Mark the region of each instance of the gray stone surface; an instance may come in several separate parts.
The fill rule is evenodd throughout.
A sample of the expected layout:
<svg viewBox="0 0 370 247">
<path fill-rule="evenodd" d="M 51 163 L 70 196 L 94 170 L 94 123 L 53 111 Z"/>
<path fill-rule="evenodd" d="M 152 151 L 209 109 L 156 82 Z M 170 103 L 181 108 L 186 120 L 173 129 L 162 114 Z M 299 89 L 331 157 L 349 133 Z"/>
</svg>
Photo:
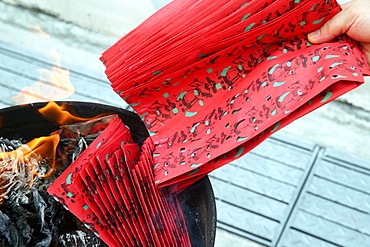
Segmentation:
<svg viewBox="0 0 370 247">
<path fill-rule="evenodd" d="M 99 60 L 100 54 L 107 47 L 113 44 L 114 40 L 103 35 L 95 33 L 61 21 L 47 15 L 12 6 L 0 2 L 1 21 L 0 30 L 7 35 L 1 35 L 0 42 L 0 67 L 1 73 L 0 84 L 4 89 L 0 96 L 0 100 L 6 105 L 12 105 L 39 101 L 58 100 L 67 100 L 90 101 L 118 106 L 126 108 L 127 104 L 112 90 L 104 72 L 104 67 Z M 35 30 L 34 23 L 46 27 L 42 32 Z M 74 93 L 69 92 L 70 88 L 65 88 L 66 84 L 72 84 Z"/>
<path fill-rule="evenodd" d="M 9 92 L 0 94 L 0 100 L 6 102 L 11 105 L 18 104 L 31 103 L 37 101 L 67 100 L 90 101 L 118 106 L 123 107 L 127 106 L 118 95 L 116 95 L 110 87 L 109 82 L 105 79 L 99 79 L 94 75 L 81 73 L 81 71 L 76 71 L 53 65 L 45 61 L 45 59 L 30 51 L 26 55 L 11 45 L 0 42 L 0 70 L 1 72 L 0 85 L 7 89 Z"/>
<path fill-rule="evenodd" d="M 44 12 L 61 20 L 72 23 L 91 30 L 118 38 L 122 36 L 138 25 L 148 17 L 154 13 L 155 9 L 150 0 L 108 0 L 104 1 L 96 0 L 81 0 L 77 1 L 71 0 L 56 1 L 44 0 L 3 0 L 1 1 L 16 6 L 18 6 Z M 166 1 L 160 0 L 155 0 L 158 7 L 160 7 Z"/>
<path fill-rule="evenodd" d="M 104 71 L 104 67 L 99 59 L 103 51 L 117 41 L 117 37 L 112 37 L 86 29 L 58 19 L 35 10 L 28 10 L 22 7 L 5 4 L 3 1 L 0 1 L 0 29 L 2 33 L 0 36 L 0 41 L 18 48 L 20 53 L 24 53 L 31 52 L 53 63 L 52 53 L 57 52 L 60 56 L 60 62 L 61 66 L 68 65 L 68 69 L 75 68 L 82 69 L 88 73 L 93 73 L 101 79 L 105 79 Z M 39 31 L 36 27 L 37 24 L 42 31 Z"/>
</svg>

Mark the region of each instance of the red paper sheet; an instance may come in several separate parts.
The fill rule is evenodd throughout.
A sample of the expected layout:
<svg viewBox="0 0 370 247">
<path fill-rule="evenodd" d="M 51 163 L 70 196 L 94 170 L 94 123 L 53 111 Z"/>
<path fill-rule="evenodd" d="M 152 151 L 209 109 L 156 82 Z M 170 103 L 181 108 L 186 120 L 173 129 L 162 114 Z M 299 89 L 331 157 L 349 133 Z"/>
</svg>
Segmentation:
<svg viewBox="0 0 370 247">
<path fill-rule="evenodd" d="M 123 181 L 128 179 L 124 176 L 121 176 L 121 171 L 123 174 L 122 167 L 126 166 L 123 159 L 123 154 L 122 150 L 120 150 L 115 152 L 115 164 L 117 164 L 117 169 L 112 170 L 115 177 L 119 177 L 115 181 L 117 186 L 120 193 L 120 198 L 117 198 L 123 208 L 122 212 L 123 212 L 126 219 L 131 226 L 135 226 L 130 230 L 137 234 L 137 242 L 142 243 L 146 243 L 150 244 L 151 243 L 149 239 L 145 234 L 147 232 L 147 228 L 143 220 L 141 215 L 136 215 L 134 209 L 137 206 L 132 203 L 134 202 L 129 198 L 127 190 L 131 190 L 131 187 L 125 186 Z"/>
<path fill-rule="evenodd" d="M 120 179 L 119 188 L 121 192 L 121 195 L 124 199 L 126 207 L 128 210 L 132 220 L 134 226 L 137 230 L 140 235 L 140 238 L 143 243 L 153 244 L 150 236 L 148 227 L 145 222 L 144 217 L 140 208 L 139 203 L 133 192 L 134 190 L 127 166 L 122 149 L 121 151 L 116 152 L 116 156 L 119 161 L 120 171 L 120 175 L 119 173 Z"/>
<path fill-rule="evenodd" d="M 96 150 L 110 141 L 110 136 L 120 129 L 123 130 L 124 126 L 122 122 L 117 116 L 113 116 L 114 120 L 112 122 L 111 118 L 106 118 L 110 121 L 106 122 L 104 133 L 100 134 L 92 143 L 87 150 L 84 151 L 73 164 L 68 167 L 54 182 L 48 189 L 48 193 L 50 194 L 65 206 L 70 211 L 75 215 L 89 228 L 98 235 L 109 245 L 114 245 L 118 243 L 111 233 L 108 232 L 108 227 L 104 221 L 99 221 L 99 219 L 84 200 L 81 193 L 79 193 L 79 189 L 81 190 L 84 188 L 76 188 L 74 183 L 79 171 L 87 165 L 89 159 Z M 100 119 L 95 119 L 88 122 L 94 123 Z M 122 131 L 123 135 L 125 135 L 126 131 Z"/>
<path fill-rule="evenodd" d="M 102 208 L 104 205 L 100 199 L 96 188 L 96 184 L 93 179 L 90 178 L 91 174 L 87 173 L 86 168 L 81 170 L 74 181 L 74 185 L 83 199 L 84 205 L 87 205 L 97 217 L 96 220 L 103 225 L 110 236 L 115 236 L 113 238 L 116 245 L 120 245 L 124 241 L 122 236 L 120 234 L 118 228 L 113 228 L 109 226 L 108 222 L 107 212 L 105 208 Z M 81 220 L 81 212 L 71 211 L 73 213 Z M 100 237 L 106 242 L 107 236 L 99 234 Z"/>
<path fill-rule="evenodd" d="M 48 192 L 61 202 L 71 212 L 104 241 L 110 246 L 190 246 L 190 241 L 187 231 L 183 231 L 186 227 L 182 214 L 181 209 L 176 200 L 176 194 L 170 195 L 163 190 L 156 189 L 154 185 L 153 167 L 153 152 L 154 145 L 150 138 L 143 142 L 142 153 L 138 144 L 134 143 L 130 133 L 128 129 L 116 115 L 113 121 L 107 121 L 108 126 L 104 126 L 104 131 L 97 130 L 100 134 L 96 139 L 60 177 L 49 187 Z M 97 119 L 95 123 L 101 123 Z"/>
<path fill-rule="evenodd" d="M 281 0 L 245 1 L 175 0 L 162 9 L 120 40 L 102 55 L 108 77 L 114 90 L 133 107 L 142 118 L 155 144 L 154 161 L 155 182 L 160 187 L 176 184 L 178 189 L 183 189 L 213 170 L 245 154 L 274 132 L 298 118 L 362 84 L 364 75 L 370 74 L 365 57 L 357 43 L 344 35 L 329 43 L 314 46 L 307 41 L 306 35 L 320 26 L 341 10 L 336 0 Z"/>
</svg>

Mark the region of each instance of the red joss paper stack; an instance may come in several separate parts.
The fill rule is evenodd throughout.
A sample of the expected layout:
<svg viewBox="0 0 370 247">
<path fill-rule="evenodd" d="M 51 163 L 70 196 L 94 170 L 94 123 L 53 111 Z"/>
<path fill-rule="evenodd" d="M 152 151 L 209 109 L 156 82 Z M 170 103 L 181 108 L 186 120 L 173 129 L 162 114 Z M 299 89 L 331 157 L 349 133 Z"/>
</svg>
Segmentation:
<svg viewBox="0 0 370 247">
<path fill-rule="evenodd" d="M 152 151 L 154 147 L 150 137 L 144 142 L 140 150 L 138 144 L 134 143 L 128 128 L 116 115 L 109 117 L 104 130 L 78 158 L 73 164 L 68 167 L 48 189 L 49 193 L 61 203 L 109 246 L 191 246 L 184 218 L 175 194 L 169 195 L 165 189 L 154 189 L 154 179 L 152 171 L 153 158 Z M 95 119 L 85 124 L 94 124 L 102 119 Z"/>
<path fill-rule="evenodd" d="M 306 38 L 308 33 L 315 30 L 341 10 L 336 0 L 175 0 L 156 13 L 106 51 L 101 58 L 106 67 L 106 73 L 115 91 L 135 109 L 145 124 L 154 143 L 154 171 L 157 188 L 177 184 L 178 190 L 182 190 L 211 171 L 245 154 L 274 132 L 298 118 L 323 105 L 363 83 L 363 75 L 369 74 L 369 69 L 363 53 L 357 43 L 344 35 L 331 42 L 318 45 L 311 45 Z"/>
</svg>

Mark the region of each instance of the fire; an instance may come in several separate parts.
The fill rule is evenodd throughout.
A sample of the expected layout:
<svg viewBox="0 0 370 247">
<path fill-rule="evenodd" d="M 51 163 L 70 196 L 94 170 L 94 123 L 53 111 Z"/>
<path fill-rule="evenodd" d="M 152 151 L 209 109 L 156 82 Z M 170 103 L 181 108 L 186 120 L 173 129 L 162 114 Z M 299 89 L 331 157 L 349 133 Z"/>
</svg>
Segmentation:
<svg viewBox="0 0 370 247">
<path fill-rule="evenodd" d="M 37 24 L 35 24 L 33 28 L 35 30 L 39 33 L 41 37 L 46 38 L 50 38 L 50 35 L 42 30 L 41 27 Z"/>
<path fill-rule="evenodd" d="M 90 118 L 86 118 L 78 117 L 73 115 L 68 111 L 67 107 L 64 103 L 60 106 L 56 103 L 52 101 L 51 101 L 45 107 L 38 109 L 39 113 L 51 120 L 58 123 L 60 125 L 66 125 L 86 121 L 99 117 L 99 116 L 94 117 Z"/>
<path fill-rule="evenodd" d="M 16 147 L 19 147 L 17 149 L 10 147 L 0 145 L 0 206 L 6 198 L 13 192 L 16 191 L 18 197 L 27 193 L 37 178 L 47 178 L 52 175 L 56 168 L 56 150 L 60 140 L 60 132 L 58 131 L 49 136 L 40 137 L 33 140 L 24 145 L 19 142 Z M 83 118 L 72 115 L 68 110 L 66 105 L 64 103 L 60 106 L 54 102 L 50 102 L 44 107 L 39 109 L 40 113 L 49 119 L 63 126 L 76 123 L 83 122 L 99 117 L 101 115 L 90 118 Z"/>
<path fill-rule="evenodd" d="M 61 67 L 60 62 L 60 56 L 56 50 L 52 50 L 50 54 L 52 58 L 54 64 L 51 68 L 51 70 L 45 69 L 38 69 L 39 77 L 38 81 L 34 84 L 32 86 L 23 88 L 19 94 L 13 97 L 13 100 L 18 104 L 24 104 L 31 103 L 39 101 L 44 101 L 59 100 L 67 98 L 73 94 L 75 90 L 73 84 L 71 83 L 69 70 Z"/>
<path fill-rule="evenodd" d="M 13 151 L 4 152 L 0 153 L 0 205 L 8 197 L 11 192 L 16 191 L 21 194 L 27 192 L 33 184 L 35 177 L 41 178 L 45 178 L 51 175 L 55 168 L 56 149 L 60 139 L 59 135 L 52 135 L 47 137 L 42 137 L 35 139 Z M 42 162 L 42 160 L 49 161 L 46 163 Z"/>
<path fill-rule="evenodd" d="M 56 149 L 60 139 L 60 136 L 57 134 L 55 134 L 50 136 L 37 138 L 27 143 L 28 148 L 29 146 L 29 151 L 25 153 L 26 157 L 28 158 L 34 153 L 38 155 L 44 159 L 48 160 L 50 164 L 50 168 L 45 174 L 41 171 L 36 170 L 34 174 L 40 177 L 44 178 L 50 176 L 50 174 L 54 171 L 55 167 L 56 153 Z"/>
</svg>

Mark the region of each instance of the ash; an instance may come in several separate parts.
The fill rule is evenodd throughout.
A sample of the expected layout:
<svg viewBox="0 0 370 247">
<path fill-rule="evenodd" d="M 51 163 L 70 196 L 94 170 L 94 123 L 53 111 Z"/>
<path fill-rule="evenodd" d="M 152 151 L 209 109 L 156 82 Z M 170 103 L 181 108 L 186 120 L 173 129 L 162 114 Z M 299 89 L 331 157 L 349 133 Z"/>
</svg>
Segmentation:
<svg viewBox="0 0 370 247">
<path fill-rule="evenodd" d="M 15 247 L 20 246 L 33 247 L 64 246 L 68 247 L 97 246 L 106 246 L 103 242 L 90 231 L 83 226 L 83 224 L 60 204 L 53 199 L 46 191 L 49 186 L 60 174 L 64 170 L 58 170 L 49 177 L 45 178 L 34 177 L 31 188 L 20 187 L 9 192 L 0 205 L 0 247 Z M 70 163 L 82 151 L 85 140 L 78 139 L 76 145 L 78 148 L 73 151 L 64 152 L 63 150 L 67 150 L 62 141 L 58 147 L 58 153 L 63 155 L 64 161 L 68 159 Z M 18 149 L 23 144 L 19 141 L 0 138 L 0 152 L 10 152 Z M 41 169 L 46 169 L 47 165 L 47 160 L 39 159 Z M 67 143 L 71 146 L 71 141 Z M 63 160 L 60 156 L 58 160 Z M 59 161 L 63 164 L 65 162 Z"/>
</svg>

